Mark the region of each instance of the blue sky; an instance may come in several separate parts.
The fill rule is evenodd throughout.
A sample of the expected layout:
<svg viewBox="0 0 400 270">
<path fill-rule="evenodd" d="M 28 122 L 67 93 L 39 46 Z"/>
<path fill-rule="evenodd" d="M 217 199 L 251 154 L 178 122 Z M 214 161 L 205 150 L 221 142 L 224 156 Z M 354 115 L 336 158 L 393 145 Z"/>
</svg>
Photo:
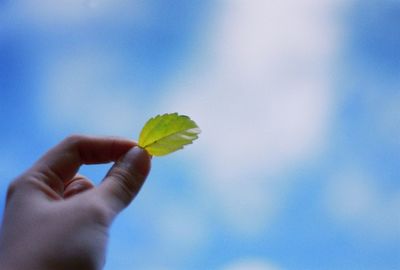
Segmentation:
<svg viewBox="0 0 400 270">
<path fill-rule="evenodd" d="M 2 147 L 0 174 L 1 209 L 8 183 L 50 147 L 70 133 L 125 136 L 136 139 L 143 123 L 154 114 L 174 111 L 192 116 L 203 130 L 200 139 L 184 151 L 154 161 L 152 173 L 137 200 L 121 215 L 112 228 L 106 269 L 192 269 L 243 270 L 340 269 L 400 269 L 400 174 L 398 163 L 400 159 L 400 52 L 400 3 L 396 1 L 337 1 L 333 0 L 269 1 L 195 1 L 75 0 L 49 1 L 18 0 L 0 2 L 0 116 Z M 82 167 L 83 173 L 100 182 L 109 165 Z"/>
</svg>

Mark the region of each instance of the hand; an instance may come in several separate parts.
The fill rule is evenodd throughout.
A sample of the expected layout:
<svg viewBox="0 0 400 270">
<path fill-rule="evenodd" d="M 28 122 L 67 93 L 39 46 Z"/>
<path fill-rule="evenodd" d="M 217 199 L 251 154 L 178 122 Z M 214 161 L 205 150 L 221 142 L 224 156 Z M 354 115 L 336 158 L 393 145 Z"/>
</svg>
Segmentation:
<svg viewBox="0 0 400 270">
<path fill-rule="evenodd" d="M 81 270 L 101 269 L 104 265 L 109 226 L 117 214 L 131 202 L 140 189 L 150 169 L 150 156 L 133 142 L 129 140 L 113 138 L 102 138 L 79 136 L 71 136 L 49 151 L 30 169 L 13 181 L 9 188 L 6 201 L 3 224 L 0 234 L 0 268 L 4 270 Z M 116 161 L 98 188 L 94 186 L 86 177 L 76 174 L 81 164 L 91 164 L 106 163 Z"/>
</svg>

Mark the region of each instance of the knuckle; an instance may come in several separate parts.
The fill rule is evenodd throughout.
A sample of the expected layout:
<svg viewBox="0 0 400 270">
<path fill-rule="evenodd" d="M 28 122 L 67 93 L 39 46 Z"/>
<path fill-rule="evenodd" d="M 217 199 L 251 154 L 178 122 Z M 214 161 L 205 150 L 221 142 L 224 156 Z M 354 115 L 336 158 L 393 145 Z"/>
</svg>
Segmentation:
<svg viewBox="0 0 400 270">
<path fill-rule="evenodd" d="M 84 139 L 85 139 L 85 136 L 78 134 L 72 134 L 68 136 L 64 139 L 64 143 L 68 144 L 69 145 L 75 145 L 77 144 Z"/>
<path fill-rule="evenodd" d="M 9 185 L 7 191 L 6 197 L 6 201 L 9 201 L 13 195 L 14 195 L 16 190 L 18 190 L 18 189 L 20 185 L 20 180 L 16 179 L 12 181 Z"/>
<path fill-rule="evenodd" d="M 33 180 L 31 178 L 24 176 L 26 177 L 20 177 L 15 179 L 9 184 L 6 195 L 6 202 L 9 202 L 11 199 L 17 192 L 17 191 L 28 187 L 32 184 Z"/>
</svg>

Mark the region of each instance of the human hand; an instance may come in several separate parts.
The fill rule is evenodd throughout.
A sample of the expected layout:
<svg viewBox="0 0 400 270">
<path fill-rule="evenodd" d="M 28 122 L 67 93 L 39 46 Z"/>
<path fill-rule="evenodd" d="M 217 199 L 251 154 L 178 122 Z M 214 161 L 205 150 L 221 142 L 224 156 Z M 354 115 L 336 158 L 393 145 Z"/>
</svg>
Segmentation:
<svg viewBox="0 0 400 270">
<path fill-rule="evenodd" d="M 140 189 L 150 169 L 150 156 L 133 142 L 125 139 L 78 136 L 70 136 L 48 152 L 31 168 L 21 175 L 10 185 L 7 196 L 3 222 L 0 234 L 0 269 L 5 270 L 83 270 L 101 269 L 104 265 L 109 226 L 117 214 L 131 202 Z M 100 185 L 96 187 L 86 178 L 77 174 L 79 167 L 83 164 L 94 164 L 116 161 Z"/>
</svg>

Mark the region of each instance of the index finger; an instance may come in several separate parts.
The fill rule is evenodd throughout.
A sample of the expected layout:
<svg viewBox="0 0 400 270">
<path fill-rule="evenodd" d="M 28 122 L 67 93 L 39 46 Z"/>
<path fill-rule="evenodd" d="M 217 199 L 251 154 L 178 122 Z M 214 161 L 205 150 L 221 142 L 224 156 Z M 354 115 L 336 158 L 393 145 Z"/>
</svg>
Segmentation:
<svg viewBox="0 0 400 270">
<path fill-rule="evenodd" d="M 130 149 L 137 144 L 133 141 L 126 139 L 114 137 L 97 137 L 78 135 L 74 135 L 68 137 L 51 149 L 35 163 L 31 170 L 48 175 L 55 176 L 46 178 L 56 178 L 50 181 L 55 181 L 64 183 L 73 177 L 77 172 L 80 166 L 84 164 L 97 164 L 115 161 Z M 61 183 L 46 183 L 56 185 Z"/>
</svg>

